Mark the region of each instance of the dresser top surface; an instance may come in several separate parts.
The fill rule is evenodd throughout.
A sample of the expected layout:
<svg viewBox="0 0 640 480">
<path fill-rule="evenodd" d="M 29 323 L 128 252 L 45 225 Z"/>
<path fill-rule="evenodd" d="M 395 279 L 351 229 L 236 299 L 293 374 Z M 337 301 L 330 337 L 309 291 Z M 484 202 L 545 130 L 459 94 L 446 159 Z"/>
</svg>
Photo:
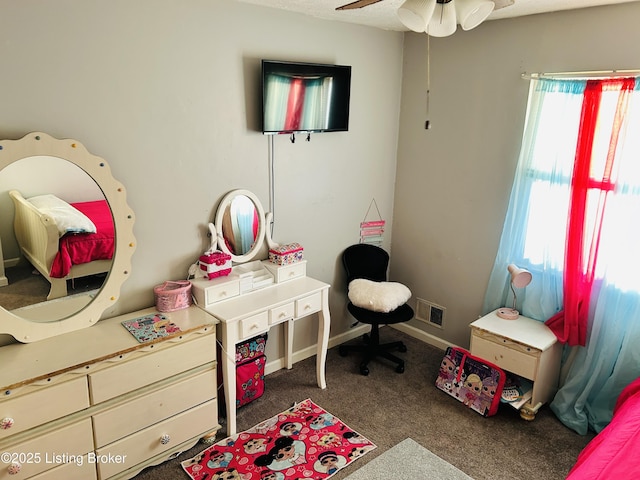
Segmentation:
<svg viewBox="0 0 640 480">
<path fill-rule="evenodd" d="M 489 332 L 512 340 L 517 342 L 543 351 L 549 348 L 558 341 L 554 333 L 542 322 L 526 317 L 520 316 L 514 320 L 509 320 L 501 318 L 494 311 L 477 320 L 470 324 L 470 327 Z"/>
<path fill-rule="evenodd" d="M 28 344 L 13 344 L 0 347 L 0 387 L 4 390 L 69 371 L 125 353 L 146 348 L 153 344 L 169 341 L 179 336 L 218 323 L 213 317 L 195 306 L 189 308 L 163 314 L 180 328 L 180 333 L 149 342 L 139 342 L 120 322 L 158 312 L 154 307 L 103 320 L 91 327 Z"/>
</svg>

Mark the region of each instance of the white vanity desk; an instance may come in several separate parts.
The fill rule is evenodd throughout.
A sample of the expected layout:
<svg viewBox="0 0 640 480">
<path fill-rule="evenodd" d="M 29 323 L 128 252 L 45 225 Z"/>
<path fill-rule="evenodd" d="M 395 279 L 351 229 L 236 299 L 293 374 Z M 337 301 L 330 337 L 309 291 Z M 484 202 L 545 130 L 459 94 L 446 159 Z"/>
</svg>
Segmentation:
<svg viewBox="0 0 640 480">
<path fill-rule="evenodd" d="M 235 265 L 229 275 L 210 278 L 209 270 L 204 277 L 192 280 L 192 291 L 196 304 L 220 321 L 216 330 L 222 348 L 221 361 L 225 394 L 228 436 L 236 433 L 236 344 L 267 332 L 272 326 L 287 323 L 284 330 L 286 347 L 285 362 L 287 368 L 292 369 L 294 330 L 295 321 L 316 313 L 319 317 L 317 343 L 316 373 L 318 386 L 322 389 L 326 388 L 325 367 L 330 327 L 328 300 L 330 285 L 306 276 L 306 260 L 289 263 L 291 259 L 280 262 L 286 265 L 280 265 L 267 261 L 253 260 L 265 241 L 270 250 L 278 246 L 271 240 L 270 229 L 272 218 L 270 213 L 266 215 L 258 197 L 248 190 L 233 190 L 223 197 L 217 209 L 215 224 L 209 224 L 211 243 L 208 253 L 219 250 L 228 255 Z M 190 275 L 205 269 L 194 265 Z"/>
<path fill-rule="evenodd" d="M 281 277 L 280 282 L 254 291 L 223 300 L 217 300 L 236 294 L 234 278 L 200 279 L 194 281 L 194 292 L 200 306 L 220 321 L 217 330 L 217 335 L 222 345 L 221 363 L 224 382 L 227 420 L 227 435 L 236 434 L 236 380 L 235 347 L 238 343 L 268 331 L 273 326 L 287 322 L 285 333 L 286 352 L 285 361 L 288 369 L 292 369 L 292 358 L 295 321 L 315 313 L 319 316 L 316 368 L 317 384 L 322 389 L 326 388 L 325 365 L 330 327 L 330 315 L 328 305 L 328 297 L 330 285 L 304 275 L 304 264 L 294 264 L 277 268 L 276 281 Z M 292 279 L 288 279 L 290 272 L 295 272 Z"/>
</svg>

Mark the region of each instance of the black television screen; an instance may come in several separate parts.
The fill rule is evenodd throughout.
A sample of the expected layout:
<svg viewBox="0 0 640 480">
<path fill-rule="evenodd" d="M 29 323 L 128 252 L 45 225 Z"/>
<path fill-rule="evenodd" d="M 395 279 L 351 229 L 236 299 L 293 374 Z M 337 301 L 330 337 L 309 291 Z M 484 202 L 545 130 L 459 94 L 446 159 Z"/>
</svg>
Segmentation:
<svg viewBox="0 0 640 480">
<path fill-rule="evenodd" d="M 310 63 L 302 63 L 262 60 L 262 131 L 266 134 L 305 132 L 347 131 L 349 124 L 349 111 L 351 72 L 351 66 L 333 65 Z"/>
</svg>

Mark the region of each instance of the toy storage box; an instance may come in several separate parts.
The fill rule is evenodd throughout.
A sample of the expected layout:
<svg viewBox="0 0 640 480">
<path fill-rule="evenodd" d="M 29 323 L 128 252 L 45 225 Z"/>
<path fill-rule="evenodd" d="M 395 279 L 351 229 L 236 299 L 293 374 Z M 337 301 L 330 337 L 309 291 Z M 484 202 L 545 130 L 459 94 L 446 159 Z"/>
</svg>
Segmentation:
<svg viewBox="0 0 640 480">
<path fill-rule="evenodd" d="M 304 257 L 303 247 L 298 243 L 288 243 L 290 244 L 281 245 L 269 250 L 269 261 L 279 265 L 286 265 L 301 261 Z"/>
</svg>

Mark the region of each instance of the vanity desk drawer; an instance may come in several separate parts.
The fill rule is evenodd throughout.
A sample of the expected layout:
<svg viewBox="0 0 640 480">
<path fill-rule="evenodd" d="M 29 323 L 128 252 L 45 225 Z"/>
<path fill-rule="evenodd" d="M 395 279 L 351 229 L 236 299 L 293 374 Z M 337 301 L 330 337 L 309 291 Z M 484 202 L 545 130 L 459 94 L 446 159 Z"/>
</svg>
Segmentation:
<svg viewBox="0 0 640 480">
<path fill-rule="evenodd" d="M 305 316 L 310 315 L 321 310 L 322 306 L 322 296 L 321 292 L 318 292 L 300 299 L 296 300 L 295 305 L 295 313 L 297 318 Z"/>
<path fill-rule="evenodd" d="M 258 314 L 240 320 L 239 325 L 239 335 L 241 340 L 247 339 L 265 332 L 269 331 L 269 312 L 265 311 Z"/>
<path fill-rule="evenodd" d="M 230 299 L 240 295 L 240 281 L 238 275 L 229 275 L 212 279 L 204 278 L 199 278 L 191 280 L 192 286 L 192 292 L 195 298 L 196 303 L 203 308 L 205 308 L 218 302 Z"/>
<path fill-rule="evenodd" d="M 293 302 L 271 309 L 269 312 L 269 325 L 275 325 L 283 322 L 290 319 L 294 318 L 295 312 L 295 305 Z"/>
<path fill-rule="evenodd" d="M 86 418 L 75 423 L 70 424 L 51 432 L 12 446 L 3 447 L 1 450 L 17 457 L 12 459 L 4 457 L 0 458 L 0 480 L 19 479 L 25 479 L 68 462 L 71 462 L 93 450 L 92 428 L 90 419 Z M 9 468 L 12 464 L 17 465 L 19 469 L 18 473 L 13 474 L 9 473 Z"/>
<path fill-rule="evenodd" d="M 297 278 L 304 277 L 306 274 L 306 260 L 299 261 L 288 265 L 278 265 L 268 260 L 262 262 L 265 267 L 274 277 L 275 283 L 280 283 Z"/>
<path fill-rule="evenodd" d="M 85 375 L 59 384 L 47 386 L 30 393 L 0 402 L 0 421 L 4 421 L 5 425 L 12 424 L 7 428 L 0 428 L 0 440 L 7 437 L 29 429 L 52 420 L 57 419 L 88 407 L 89 403 L 89 397 L 87 391 L 87 384 Z"/>
</svg>

